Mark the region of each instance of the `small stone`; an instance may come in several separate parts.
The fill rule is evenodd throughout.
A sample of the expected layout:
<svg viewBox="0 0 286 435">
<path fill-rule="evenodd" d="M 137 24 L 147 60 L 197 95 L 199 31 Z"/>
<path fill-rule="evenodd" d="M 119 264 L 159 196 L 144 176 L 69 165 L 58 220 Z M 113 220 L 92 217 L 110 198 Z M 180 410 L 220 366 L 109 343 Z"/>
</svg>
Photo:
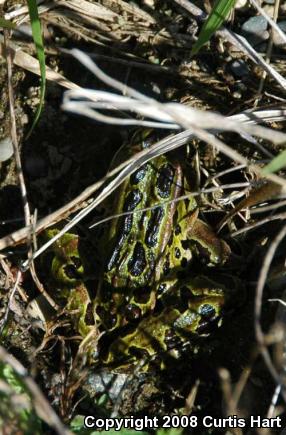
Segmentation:
<svg viewBox="0 0 286 435">
<path fill-rule="evenodd" d="M 40 99 L 39 97 L 35 97 L 31 99 L 31 106 L 32 106 L 34 107 L 39 105 L 40 103 Z"/>
<path fill-rule="evenodd" d="M 246 76 L 249 74 L 249 70 L 247 65 L 243 60 L 239 59 L 240 60 L 236 60 L 231 63 L 230 68 L 232 72 L 236 77 L 241 78 Z"/>
<path fill-rule="evenodd" d="M 286 13 L 286 2 L 282 2 L 284 3 L 280 4 L 279 12 L 281 15 L 285 15 Z"/>
<path fill-rule="evenodd" d="M 13 147 L 12 141 L 10 137 L 3 138 L 5 139 L 0 140 L 0 161 L 3 162 L 11 158 L 14 152 Z"/>
<path fill-rule="evenodd" d="M 243 82 L 237 81 L 233 87 L 231 92 L 234 99 L 241 99 L 244 93 L 247 89 L 247 88 Z"/>
<path fill-rule="evenodd" d="M 153 82 L 151 82 L 152 92 L 153 90 L 154 94 L 160 95 L 161 93 L 160 87 L 158 86 L 159 85 Z"/>
<path fill-rule="evenodd" d="M 272 18 L 273 18 L 274 14 L 274 7 L 273 5 L 269 5 L 267 4 L 263 6 L 263 9 L 268 16 Z"/>
<path fill-rule="evenodd" d="M 200 71 L 200 66 L 198 64 L 197 60 L 193 59 L 195 60 L 192 60 L 191 65 L 191 69 L 194 71 Z"/>
<path fill-rule="evenodd" d="M 235 4 L 235 9 L 243 9 L 247 6 L 248 0 L 237 0 Z"/>
<path fill-rule="evenodd" d="M 28 98 L 32 98 L 38 95 L 39 91 L 39 88 L 38 88 L 34 86 L 30 86 L 27 91 L 27 96 Z"/>
<path fill-rule="evenodd" d="M 277 47 L 284 50 L 286 49 L 286 43 L 284 39 L 279 35 L 277 31 L 274 31 L 273 34 L 273 44 Z M 278 23 L 279 28 L 284 32 L 286 39 L 286 33 L 285 35 L 286 29 L 286 21 L 282 21 Z"/>
<path fill-rule="evenodd" d="M 237 100 L 241 99 L 242 97 L 242 93 L 238 91 L 234 91 L 232 94 L 233 98 Z"/>
<path fill-rule="evenodd" d="M 85 385 L 85 389 L 90 392 L 89 393 L 92 397 L 95 391 L 97 393 L 106 393 L 111 400 L 116 400 L 121 393 L 123 388 L 126 383 L 127 375 L 122 373 L 118 374 L 103 371 L 98 373 L 90 373 L 87 381 Z"/>
<path fill-rule="evenodd" d="M 27 114 L 23 114 L 21 117 L 21 125 L 25 125 L 28 124 L 29 120 L 28 116 Z"/>
<path fill-rule="evenodd" d="M 245 22 L 243 24 L 241 28 L 241 32 L 243 36 L 245 36 L 248 41 L 251 45 L 255 46 L 269 38 L 269 32 L 267 31 L 268 23 L 266 19 L 262 16 L 254 16 L 249 19 Z"/>
<path fill-rule="evenodd" d="M 143 3 L 147 6 L 151 8 L 154 8 L 154 0 L 144 0 Z"/>
<path fill-rule="evenodd" d="M 193 36 L 197 34 L 198 30 L 198 24 L 196 20 L 192 19 L 190 19 L 190 22 L 187 27 L 186 30 L 187 33 Z"/>
</svg>

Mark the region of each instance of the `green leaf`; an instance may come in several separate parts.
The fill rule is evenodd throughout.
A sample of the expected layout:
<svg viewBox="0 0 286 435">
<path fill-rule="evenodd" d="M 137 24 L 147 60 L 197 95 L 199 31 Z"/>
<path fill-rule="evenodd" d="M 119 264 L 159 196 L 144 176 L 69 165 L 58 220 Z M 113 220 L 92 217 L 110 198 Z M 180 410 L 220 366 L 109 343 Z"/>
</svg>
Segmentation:
<svg viewBox="0 0 286 435">
<path fill-rule="evenodd" d="M 44 48 L 41 29 L 41 24 L 39 18 L 37 5 L 36 0 L 27 0 L 28 4 L 29 14 L 31 23 L 32 33 L 33 38 L 40 67 L 41 78 L 40 101 L 39 105 L 36 112 L 32 125 L 27 137 L 29 137 L 33 130 L 39 118 L 44 104 L 46 87 L 46 74 L 45 57 Z"/>
<path fill-rule="evenodd" d="M 279 154 L 279 155 L 272 159 L 272 161 L 267 165 L 263 168 L 262 173 L 264 175 L 270 174 L 271 173 L 276 172 L 281 169 L 281 168 L 286 167 L 286 149 Z"/>
<path fill-rule="evenodd" d="M 8 20 L 3 19 L 5 18 L 0 17 L 0 27 L 1 27 L 12 30 L 16 29 L 16 25 L 12 22 Z"/>
<path fill-rule="evenodd" d="M 191 55 L 196 54 L 205 43 L 209 41 L 214 32 L 217 31 L 225 20 L 235 4 L 236 0 L 216 0 L 213 8 L 207 19 L 204 23 L 197 40 L 193 47 L 191 51 Z"/>
</svg>

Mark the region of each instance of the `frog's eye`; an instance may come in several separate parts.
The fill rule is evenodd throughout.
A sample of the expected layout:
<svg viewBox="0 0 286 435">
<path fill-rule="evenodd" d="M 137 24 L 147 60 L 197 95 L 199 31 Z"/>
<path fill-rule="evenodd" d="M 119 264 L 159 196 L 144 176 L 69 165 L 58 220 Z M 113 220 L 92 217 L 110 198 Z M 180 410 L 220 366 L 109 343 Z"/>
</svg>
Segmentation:
<svg viewBox="0 0 286 435">
<path fill-rule="evenodd" d="M 205 319 L 214 319 L 216 316 L 217 315 L 216 310 L 214 306 L 209 304 L 205 304 L 201 306 L 199 310 L 199 314 Z"/>
<path fill-rule="evenodd" d="M 218 326 L 219 315 L 216 309 L 213 305 L 207 304 L 203 304 L 205 305 L 200 306 L 199 311 L 198 311 L 201 317 L 199 324 L 198 323 L 197 333 L 202 334 L 209 334 L 214 329 Z"/>
<path fill-rule="evenodd" d="M 70 279 L 77 279 L 81 277 L 81 271 L 82 263 L 79 257 L 71 257 L 71 262 L 63 266 L 63 272 L 66 277 Z"/>
<path fill-rule="evenodd" d="M 70 264 L 63 266 L 64 277 L 65 276 L 71 279 L 75 279 L 76 277 L 76 269 L 73 264 Z"/>
</svg>

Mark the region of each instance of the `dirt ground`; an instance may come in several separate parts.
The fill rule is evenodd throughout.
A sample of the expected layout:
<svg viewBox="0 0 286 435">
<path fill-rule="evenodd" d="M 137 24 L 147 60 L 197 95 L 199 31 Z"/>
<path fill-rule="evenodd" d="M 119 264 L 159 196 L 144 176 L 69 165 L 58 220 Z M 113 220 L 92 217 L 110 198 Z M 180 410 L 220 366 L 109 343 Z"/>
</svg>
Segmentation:
<svg viewBox="0 0 286 435">
<path fill-rule="evenodd" d="M 239 294 L 234 297 L 231 308 L 225 315 L 221 326 L 212 334 L 184 347 L 178 359 L 172 362 L 163 370 L 115 374 L 99 364 L 90 364 L 89 358 L 81 353 L 79 333 L 73 325 L 71 312 L 65 310 L 49 286 L 49 270 L 41 258 L 35 263 L 38 275 L 46 291 L 58 305 L 57 310 L 44 308 L 45 303 L 29 271 L 22 271 L 19 285 L 22 290 L 13 292 L 13 284 L 19 268 L 28 255 L 26 243 L 7 246 L 1 257 L 0 288 L 1 331 L 3 348 L 21 363 L 50 402 L 39 407 L 51 406 L 60 417 L 60 421 L 76 433 L 86 433 L 76 423 L 83 416 L 91 414 L 97 417 L 130 416 L 196 415 L 200 421 L 206 415 L 218 418 L 236 414 L 244 418 L 248 426 L 250 415 L 267 416 L 276 384 L 255 337 L 254 305 L 257 301 L 257 282 L 269 246 L 283 226 L 283 217 L 271 220 L 275 208 L 260 214 L 250 214 L 248 204 L 222 228 L 221 235 L 231 248 L 233 261 L 223 270 L 239 279 Z M 83 88 L 108 90 L 108 86 L 103 84 L 63 49 L 78 48 L 93 55 L 93 59 L 106 74 L 160 102 L 180 102 L 189 106 L 230 116 L 253 107 L 262 72 L 250 59 L 228 43 L 215 36 L 194 58 L 189 57 L 194 37 L 201 24 L 175 2 L 149 1 L 136 3 L 103 1 L 90 3 L 103 6 L 112 18 L 100 18 L 83 14 L 62 4 L 41 14 L 47 66 Z M 52 81 L 48 81 L 44 107 L 39 120 L 31 135 L 27 137 L 39 100 L 40 87 L 38 76 L 14 64 L 12 82 L 19 149 L 31 213 L 37 213 L 38 221 L 68 203 L 106 175 L 119 148 L 130 141 L 137 128 L 105 124 L 63 111 L 61 106 L 65 89 Z M 274 256 L 262 300 L 261 326 L 268 339 L 267 348 L 274 365 L 283 380 L 285 369 L 284 341 L 274 327 L 277 316 L 283 319 L 283 313 L 277 314 L 277 304 L 268 300 L 283 298 L 285 278 L 285 241 L 282 241 Z M 23 204 L 15 160 L 11 158 L 0 163 L 0 239 L 24 226 Z M 55 427 L 33 406 L 27 407 L 31 392 L 21 385 L 26 413 L 25 420 L 10 396 L 0 389 L 5 398 L 0 406 L 0 418 L 7 423 L 8 433 L 28 433 L 32 426 L 36 433 L 54 433 Z M 188 144 L 190 167 L 194 170 L 196 158 L 200 163 L 200 187 L 205 186 L 210 177 L 239 165 L 196 138 Z M 89 229 L 90 224 L 110 212 L 105 202 L 89 214 L 76 228 L 92 261 L 89 265 L 90 297 L 94 297 L 100 276 L 97 264 L 103 254 L 97 242 L 100 230 Z M 2 56 L 0 66 L 0 139 L 11 137 L 11 130 L 6 59 Z M 218 136 L 250 161 L 262 166 L 266 159 L 265 152 L 234 132 Z M 221 206 L 214 194 L 201 199 L 204 220 L 214 227 L 239 201 Z M 258 105 L 260 109 L 277 107 L 280 90 L 275 80 L 267 79 Z M 262 180 L 248 166 L 226 174 L 219 181 L 223 184 Z M 31 56 L 35 56 L 32 39 L 14 31 L 10 40 Z M 249 8 L 237 11 L 229 27 L 239 32 L 241 24 L 255 12 Z M 254 433 L 248 428 L 243 431 L 230 432 L 214 428 L 185 429 L 185 433 Z M 261 146 L 275 157 L 281 149 L 270 142 L 260 141 Z M 285 73 L 285 58 L 276 48 L 277 68 L 281 74 Z M 240 77 L 234 72 L 233 63 L 241 60 L 248 72 Z M 274 405 L 276 414 L 285 415 L 285 405 L 282 397 Z M 264 218 L 270 220 L 250 231 L 244 231 L 245 227 Z M 71 213 L 54 226 L 60 229 L 75 215 Z M 267 126 L 283 132 L 283 122 L 270 122 Z M 258 201 L 269 207 L 276 202 L 271 196 Z M 158 139 L 173 133 L 162 129 L 156 132 Z M 10 11 L 15 2 L 5 3 L 4 12 Z M 281 203 L 279 210 L 282 216 L 285 207 Z M 193 2 L 202 8 L 201 2 Z M 3 374 L 3 382 L 9 383 Z"/>
</svg>

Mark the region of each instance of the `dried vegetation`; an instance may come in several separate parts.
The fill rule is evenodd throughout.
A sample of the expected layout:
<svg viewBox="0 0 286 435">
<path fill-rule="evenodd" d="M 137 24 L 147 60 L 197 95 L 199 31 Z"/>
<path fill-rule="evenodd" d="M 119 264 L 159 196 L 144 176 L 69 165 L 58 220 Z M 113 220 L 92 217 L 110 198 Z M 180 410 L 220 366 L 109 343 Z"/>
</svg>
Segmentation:
<svg viewBox="0 0 286 435">
<path fill-rule="evenodd" d="M 269 30 L 268 51 L 259 53 L 240 35 L 241 24 L 249 17 L 262 12 L 254 0 L 250 6 L 235 10 L 232 18 L 195 57 L 189 56 L 210 2 L 147 0 L 138 3 L 119 0 L 75 0 L 39 1 L 38 5 L 44 36 L 48 82 L 45 106 L 39 122 L 30 137 L 25 137 L 39 101 L 39 69 L 30 32 L 28 11 L 25 2 L 10 1 L 0 3 L 5 19 L 14 21 L 18 30 L 0 34 L 1 139 L 12 138 L 14 158 L 0 162 L 1 264 L 0 274 L 2 346 L 0 350 L 1 370 L 0 396 L 5 399 L 0 407 L 0 417 L 10 433 L 17 427 L 20 433 L 28 433 L 31 426 L 36 433 L 69 433 L 70 421 L 81 415 L 92 414 L 98 416 L 179 414 L 222 417 L 237 415 L 246 419 L 252 414 L 268 417 L 285 414 L 285 327 L 285 173 L 282 168 L 274 174 L 265 168 L 285 148 L 285 58 L 283 46 L 272 47 L 273 30 Z M 236 264 L 235 273 L 245 288 L 233 309 L 214 336 L 206 339 L 198 355 L 185 355 L 169 369 L 155 375 L 140 374 L 140 366 L 127 376 L 109 374 L 90 366 L 87 356 L 90 343 L 95 344 L 98 337 L 84 340 L 74 328 L 71 311 L 64 308 L 49 287 L 43 252 L 52 242 L 44 243 L 39 234 L 48 227 L 57 225 L 60 230 L 56 237 L 73 228 L 91 240 L 91 246 L 98 250 L 94 226 L 100 228 L 104 220 L 102 202 L 136 169 L 156 156 L 187 144 L 197 184 L 193 192 L 199 199 L 203 216 L 230 244 Z M 110 164 L 116 151 L 131 138 L 135 128 L 159 129 L 157 143 L 110 170 Z M 277 0 L 275 21 L 286 13 Z M 18 391 L 12 390 L 11 379 L 18 386 Z M 245 430 L 237 428 L 231 433 L 240 434 Z M 8 366 L 13 373 L 5 373 Z M 90 55 L 86 57 L 78 49 Z"/>
</svg>

